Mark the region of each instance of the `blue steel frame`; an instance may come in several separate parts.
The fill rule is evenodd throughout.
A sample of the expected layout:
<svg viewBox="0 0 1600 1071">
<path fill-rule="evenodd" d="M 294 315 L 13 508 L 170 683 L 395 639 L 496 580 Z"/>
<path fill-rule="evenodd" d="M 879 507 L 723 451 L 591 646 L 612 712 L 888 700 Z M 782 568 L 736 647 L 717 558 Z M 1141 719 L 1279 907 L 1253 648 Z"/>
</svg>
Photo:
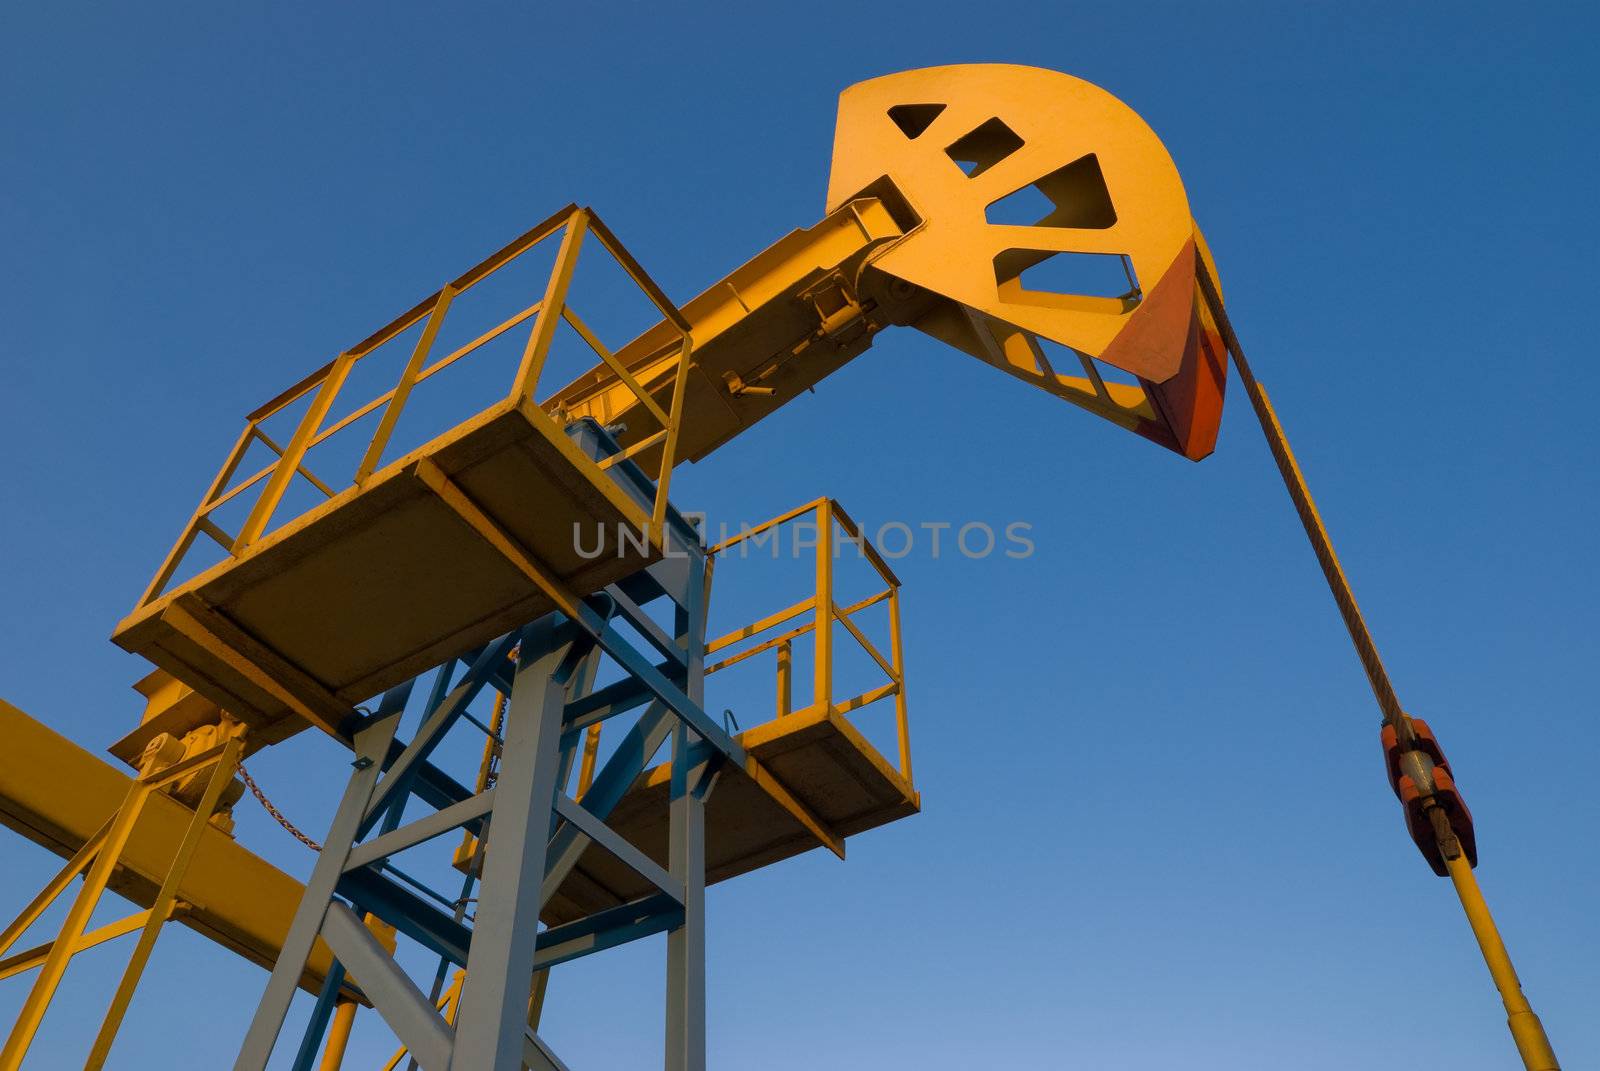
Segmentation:
<svg viewBox="0 0 1600 1071">
<path fill-rule="evenodd" d="M 744 750 L 703 708 L 706 595 L 705 549 L 695 528 L 669 509 L 667 558 L 580 602 L 576 616 L 552 613 L 435 669 L 417 733 L 404 745 L 394 735 L 420 677 L 384 693 L 375 712 L 348 725 L 355 768 L 235 1066 L 236 1071 L 265 1071 L 307 955 L 319 934 L 333 948 L 336 960 L 313 1008 L 292 1066 L 299 1071 L 313 1068 L 340 993 L 355 984 L 425 1070 L 563 1068 L 529 1024 L 529 992 L 535 971 L 658 933 L 668 933 L 667 1056 L 668 1071 L 701 1071 L 704 1066 L 704 802 L 726 764 L 745 765 Z M 649 881 L 657 890 L 639 900 L 540 931 L 538 914 L 590 845 L 598 843 Z M 497 781 L 476 794 L 430 761 L 446 734 L 465 720 L 483 729 L 466 708 L 488 686 L 509 697 Z M 672 759 L 669 867 L 660 867 L 604 823 L 632 783 L 669 739 Z M 455 830 L 467 830 L 481 845 L 455 900 L 428 888 L 393 865 L 392 855 Z M 587 728 L 645 707 L 577 801 L 564 791 Z M 431 995 L 425 996 L 360 920 L 367 913 L 439 956 Z M 452 1025 L 435 1010 L 450 965 L 467 970 Z M 589 421 L 571 431 L 592 454 L 616 452 L 610 436 Z M 611 470 L 642 497 L 653 490 L 643 472 L 626 460 Z M 592 683 L 602 653 L 625 671 L 622 679 L 596 689 Z M 661 599 L 670 600 L 674 629 L 669 636 L 644 609 Z M 432 810 L 402 826 L 402 816 L 413 797 Z M 621 623 L 645 639 L 650 656 L 623 635 Z M 477 885 L 477 912 L 468 926 L 465 905 Z"/>
</svg>

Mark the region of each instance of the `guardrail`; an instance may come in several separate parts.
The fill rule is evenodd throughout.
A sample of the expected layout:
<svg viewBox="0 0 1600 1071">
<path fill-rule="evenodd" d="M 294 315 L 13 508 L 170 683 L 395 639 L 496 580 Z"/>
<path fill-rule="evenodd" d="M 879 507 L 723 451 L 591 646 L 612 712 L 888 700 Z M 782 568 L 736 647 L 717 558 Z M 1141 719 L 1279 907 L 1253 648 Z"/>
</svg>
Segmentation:
<svg viewBox="0 0 1600 1071">
<path fill-rule="evenodd" d="M 716 558 L 740 544 L 790 524 L 813 524 L 816 536 L 816 583 L 813 595 L 707 643 L 708 675 L 772 651 L 776 661 L 776 709 L 778 718 L 820 709 L 846 714 L 893 696 L 895 703 L 899 774 L 910 784 L 912 776 L 901 636 L 899 595 L 900 581 L 846 512 L 832 499 L 824 497 L 796 508 L 713 546 L 708 553 L 708 567 L 714 566 Z M 838 702 L 833 698 L 835 622 L 864 650 L 885 677 L 885 683 Z M 884 589 L 841 608 L 833 599 L 833 575 L 840 535 L 859 548 L 885 585 Z M 809 636 L 813 645 L 813 681 L 810 704 L 798 711 L 794 710 L 794 644 Z M 888 605 L 890 648 L 887 656 L 872 643 L 852 618 L 862 611 L 885 601 Z"/>
<path fill-rule="evenodd" d="M 665 519 L 691 352 L 690 327 L 685 318 L 592 210 L 569 205 L 253 412 L 228 457 L 137 605 L 143 607 L 163 594 L 203 533 L 234 558 L 293 517 L 276 517 L 291 483 L 299 475 L 330 500 L 347 487 L 361 487 L 379 471 L 399 419 L 416 387 L 501 336 L 532 321 L 509 398 L 537 401 L 535 394 L 559 324 L 565 321 L 607 367 L 632 391 L 658 428 L 635 437 L 623 451 L 597 464 L 599 470 L 659 447 L 650 533 L 658 542 Z M 593 235 L 678 334 L 678 358 L 670 384 L 654 385 L 668 396 L 659 400 L 627 371 L 567 301 L 579 252 L 587 235 Z M 543 296 L 452 352 L 434 359 L 432 348 L 453 302 L 462 294 L 558 233 L 562 239 Z M 326 423 L 355 365 L 420 322 L 422 329 L 395 385 L 332 423 Z M 377 412 L 381 416 L 352 473 L 324 481 L 305 464 L 308 452 Z M 309 396 L 309 401 L 292 434 L 282 444 L 262 429 L 263 423 Z M 239 531 L 229 534 L 212 518 L 218 509 L 240 497 L 254 495 Z M 251 446 L 258 441 L 276 457 L 273 462 L 241 479 L 239 470 Z"/>
</svg>

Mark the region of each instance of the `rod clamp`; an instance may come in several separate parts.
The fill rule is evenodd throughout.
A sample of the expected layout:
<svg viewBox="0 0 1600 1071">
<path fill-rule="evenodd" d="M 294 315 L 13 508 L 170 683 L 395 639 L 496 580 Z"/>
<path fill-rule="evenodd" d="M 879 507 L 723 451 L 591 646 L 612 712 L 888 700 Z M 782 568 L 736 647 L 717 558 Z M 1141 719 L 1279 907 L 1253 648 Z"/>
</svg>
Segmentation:
<svg viewBox="0 0 1600 1071">
<path fill-rule="evenodd" d="M 1470 865 L 1477 866 L 1477 851 L 1472 817 L 1454 781 L 1452 771 L 1439 743 L 1426 722 L 1420 719 L 1411 719 L 1413 741 L 1409 747 L 1401 748 L 1395 728 L 1385 723 L 1380 734 L 1389 782 L 1402 806 L 1407 832 L 1438 876 L 1448 875 L 1447 858 L 1456 858 L 1457 851 L 1464 853 Z"/>
</svg>

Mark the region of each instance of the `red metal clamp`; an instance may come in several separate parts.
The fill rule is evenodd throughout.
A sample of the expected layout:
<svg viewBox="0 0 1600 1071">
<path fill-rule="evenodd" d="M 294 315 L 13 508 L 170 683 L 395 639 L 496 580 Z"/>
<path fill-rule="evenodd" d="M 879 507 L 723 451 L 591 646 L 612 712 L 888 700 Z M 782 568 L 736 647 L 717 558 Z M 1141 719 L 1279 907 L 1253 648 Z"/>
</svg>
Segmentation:
<svg viewBox="0 0 1600 1071">
<path fill-rule="evenodd" d="M 1402 805 L 1407 831 L 1438 876 L 1448 875 L 1446 863 L 1425 810 L 1423 795 L 1411 777 L 1403 772 L 1397 734 L 1392 726 L 1385 725 L 1381 732 L 1387 775 L 1392 788 Z M 1424 720 L 1411 719 L 1416 739 L 1415 749 L 1431 760 L 1433 767 L 1434 791 L 1432 798 L 1442 809 L 1470 865 L 1477 866 L 1477 851 L 1472 817 L 1454 781 L 1449 764 L 1436 738 Z"/>
</svg>

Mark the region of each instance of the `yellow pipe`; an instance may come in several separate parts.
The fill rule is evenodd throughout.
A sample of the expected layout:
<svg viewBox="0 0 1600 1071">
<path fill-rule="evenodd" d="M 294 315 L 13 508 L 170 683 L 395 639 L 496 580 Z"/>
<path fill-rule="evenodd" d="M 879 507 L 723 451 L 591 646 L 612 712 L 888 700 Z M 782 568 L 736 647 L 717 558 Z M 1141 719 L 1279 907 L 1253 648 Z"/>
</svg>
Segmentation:
<svg viewBox="0 0 1600 1071">
<path fill-rule="evenodd" d="M 1520 982 L 1470 865 L 1464 854 L 1457 854 L 1455 858 L 1446 860 L 1449 874 L 1508 1015 L 1508 1026 L 1527 1071 L 1559 1071 L 1559 1064 L 1539 1018 L 1533 1011 L 1521 989 Z"/>
<path fill-rule="evenodd" d="M 816 517 L 816 545 L 817 549 L 815 627 L 814 706 L 825 711 L 831 707 L 832 681 L 832 628 L 834 609 L 832 600 L 833 518 L 830 499 L 819 499 Z"/>
<path fill-rule="evenodd" d="M 792 645 L 787 639 L 777 646 L 776 710 L 778 718 L 791 714 L 792 694 Z"/>
<path fill-rule="evenodd" d="M 535 972 L 532 982 L 528 1012 L 528 1026 L 536 1032 L 539 1028 L 549 981 L 549 968 Z"/>
<path fill-rule="evenodd" d="M 576 799 L 582 800 L 592 785 L 596 768 L 601 729 L 601 723 L 595 723 L 586 730 L 583 754 L 579 774 Z"/>
<path fill-rule="evenodd" d="M 319 1071 L 340 1071 L 351 1034 L 358 1004 L 351 1000 L 341 999 L 337 1002 L 335 1011 L 327 1033 L 323 1057 L 319 1065 Z"/>
</svg>

